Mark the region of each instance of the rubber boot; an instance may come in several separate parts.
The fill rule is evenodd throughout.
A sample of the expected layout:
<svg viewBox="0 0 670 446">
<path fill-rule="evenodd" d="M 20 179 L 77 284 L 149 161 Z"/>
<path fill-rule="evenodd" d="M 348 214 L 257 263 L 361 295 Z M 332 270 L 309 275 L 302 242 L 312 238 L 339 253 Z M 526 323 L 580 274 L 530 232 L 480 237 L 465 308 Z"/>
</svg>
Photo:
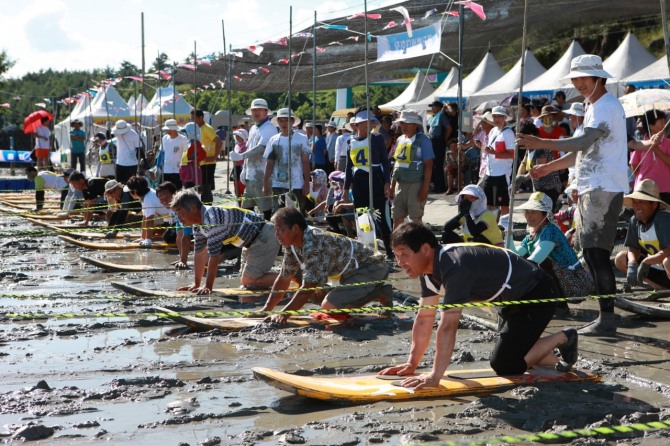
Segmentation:
<svg viewBox="0 0 670 446">
<path fill-rule="evenodd" d="M 593 322 L 581 328 L 578 332 L 580 335 L 591 336 L 612 336 L 616 335 L 617 323 L 617 316 L 612 312 L 601 312 L 598 318 Z"/>
</svg>

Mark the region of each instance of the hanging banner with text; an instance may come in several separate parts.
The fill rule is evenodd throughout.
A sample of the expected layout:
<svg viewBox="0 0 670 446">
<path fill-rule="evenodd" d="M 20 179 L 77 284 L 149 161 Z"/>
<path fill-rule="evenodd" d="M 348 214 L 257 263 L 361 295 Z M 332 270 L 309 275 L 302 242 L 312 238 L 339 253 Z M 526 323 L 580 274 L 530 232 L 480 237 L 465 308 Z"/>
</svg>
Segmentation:
<svg viewBox="0 0 670 446">
<path fill-rule="evenodd" d="M 377 36 L 377 62 L 405 59 L 427 55 L 439 52 L 442 32 L 440 22 L 438 22 L 433 25 L 423 28 L 413 30 L 411 38 L 406 32 L 397 34 L 381 36 Z"/>
</svg>

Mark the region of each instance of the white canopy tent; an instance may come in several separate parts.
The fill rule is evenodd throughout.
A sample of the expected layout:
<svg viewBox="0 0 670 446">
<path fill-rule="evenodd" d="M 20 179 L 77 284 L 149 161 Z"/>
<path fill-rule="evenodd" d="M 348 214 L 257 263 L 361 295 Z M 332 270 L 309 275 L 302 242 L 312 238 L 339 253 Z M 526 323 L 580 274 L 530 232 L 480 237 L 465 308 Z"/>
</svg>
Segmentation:
<svg viewBox="0 0 670 446">
<path fill-rule="evenodd" d="M 152 99 L 148 101 L 147 105 L 142 111 L 142 125 L 152 127 L 162 123 L 168 119 L 176 119 L 180 126 L 185 125 L 190 119 L 190 113 L 193 108 L 179 93 L 174 90 L 172 84 L 166 87 L 158 88 Z"/>
<path fill-rule="evenodd" d="M 487 101 L 499 101 L 519 90 L 520 82 L 521 67 L 523 61 L 520 57 L 516 64 L 502 77 L 495 82 L 480 90 L 470 96 L 469 100 L 471 107 L 475 106 Z M 531 51 L 527 49 L 525 52 L 524 81 L 532 81 L 547 71 L 537 60 Z"/>
<path fill-rule="evenodd" d="M 406 108 L 415 110 L 420 113 L 429 109 L 429 104 L 437 100 L 458 82 L 458 71 L 456 67 L 452 67 L 450 71 L 442 83 L 437 87 L 433 93 L 418 101 L 406 105 Z"/>
<path fill-rule="evenodd" d="M 603 68 L 608 72 L 614 76 L 614 79 L 608 80 L 608 84 L 618 84 L 616 97 L 622 95 L 625 85 L 621 80 L 652 65 L 656 60 L 653 55 L 649 53 L 632 33 L 629 33 L 619 46 L 603 63 Z"/>
<path fill-rule="evenodd" d="M 83 124 L 82 130 L 86 132 L 88 137 L 98 132 L 104 131 L 112 127 L 114 123 L 120 119 L 132 121 L 132 117 L 129 106 L 112 85 L 99 88 L 94 98 L 83 100 L 73 111 L 67 119 L 59 123 L 54 126 L 54 135 L 58 143 L 62 150 L 69 151 L 70 147 L 69 133 L 71 129 L 70 124 L 72 120 L 76 119 L 80 120 Z"/>
<path fill-rule="evenodd" d="M 585 52 L 581 45 L 574 39 L 568 48 L 558 61 L 544 73 L 532 80 L 525 82 L 523 89 L 523 95 L 530 98 L 545 97 L 552 98 L 556 91 L 560 90 L 566 92 L 566 98 L 569 99 L 578 95 L 577 91 L 572 87 L 571 83 L 561 83 L 561 79 L 569 74 L 571 62 L 574 57 L 585 54 Z"/>
<path fill-rule="evenodd" d="M 661 87 L 670 88 L 670 71 L 668 67 L 667 54 L 652 64 L 625 78 L 620 80 L 620 83 L 627 84 L 632 84 L 639 88 L 646 88 Z"/>
<path fill-rule="evenodd" d="M 400 110 L 407 108 L 407 104 L 416 102 L 426 98 L 432 98 L 434 95 L 435 89 L 430 82 L 424 73 L 418 72 L 412 81 L 408 86 L 398 97 L 387 103 L 379 106 L 381 109 L 387 108 L 395 110 Z"/>
<path fill-rule="evenodd" d="M 496 81 L 506 74 L 499 65 L 490 51 L 489 51 L 473 71 L 463 79 L 462 86 L 462 97 L 468 104 L 468 99 L 471 95 Z M 445 91 L 444 94 L 439 95 L 440 101 L 457 101 L 458 95 L 458 85 L 456 84 Z"/>
</svg>

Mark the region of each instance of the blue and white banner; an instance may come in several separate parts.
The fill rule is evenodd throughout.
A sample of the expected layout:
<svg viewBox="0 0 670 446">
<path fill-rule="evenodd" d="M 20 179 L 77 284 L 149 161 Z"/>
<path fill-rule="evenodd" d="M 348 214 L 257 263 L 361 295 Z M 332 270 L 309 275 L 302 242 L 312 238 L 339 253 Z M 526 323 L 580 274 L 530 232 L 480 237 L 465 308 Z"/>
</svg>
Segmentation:
<svg viewBox="0 0 670 446">
<path fill-rule="evenodd" d="M 406 32 L 397 34 L 381 36 L 377 36 L 377 62 L 405 59 L 427 55 L 439 52 L 442 32 L 440 22 L 438 22 L 430 26 L 423 28 L 413 30 L 411 38 Z"/>
</svg>

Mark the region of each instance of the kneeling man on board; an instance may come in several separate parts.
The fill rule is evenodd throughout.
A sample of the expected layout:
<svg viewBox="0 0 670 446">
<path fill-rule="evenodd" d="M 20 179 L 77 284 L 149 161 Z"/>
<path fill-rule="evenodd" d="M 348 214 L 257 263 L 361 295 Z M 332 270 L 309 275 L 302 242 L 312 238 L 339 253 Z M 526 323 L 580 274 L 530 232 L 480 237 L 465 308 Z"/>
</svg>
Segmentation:
<svg viewBox="0 0 670 446">
<path fill-rule="evenodd" d="M 262 311 L 271 311 L 282 298 L 292 278 L 302 277 L 301 286 L 282 311 L 299 310 L 310 300 L 320 301 L 323 295 L 313 288 L 324 287 L 329 279 L 334 280 L 339 279 L 341 285 L 327 292 L 320 304 L 323 309 L 358 308 L 374 300 L 379 300 L 384 307 L 392 305 L 392 286 L 382 282 L 388 277 L 388 269 L 383 254 L 375 252 L 366 245 L 350 238 L 308 226 L 306 220 L 298 208 L 281 208 L 272 216 L 277 238 L 284 249 L 284 256 L 281 272 L 274 284 L 272 291 Z M 289 315 L 277 314 L 266 317 L 266 321 L 284 325 Z"/>
<path fill-rule="evenodd" d="M 627 283 L 630 287 L 641 285 L 645 283 L 658 290 L 663 289 L 670 289 L 670 238 L 670 206 L 661 199 L 658 186 L 653 180 L 645 179 L 637 184 L 633 193 L 624 196 L 623 202 L 625 207 L 632 208 L 634 213 L 630 220 L 626 237 L 624 244 L 627 249 L 618 253 L 615 258 L 615 266 L 621 271 L 626 273 Z"/>
<path fill-rule="evenodd" d="M 77 199 L 81 197 L 81 193 L 74 189 L 70 184 L 69 178 L 74 169 L 65 169 L 61 175 L 47 170 L 39 171 L 31 165 L 24 170 L 28 179 L 35 182 L 35 196 L 36 206 L 34 211 L 42 211 L 45 200 L 45 189 L 61 191 L 60 204 L 61 210 L 68 213 L 74 208 Z"/>
<path fill-rule="evenodd" d="M 422 294 L 420 306 L 439 305 L 440 294 L 444 295 L 443 304 L 448 305 L 487 301 L 508 301 L 558 298 L 560 293 L 554 280 L 536 265 L 505 249 L 481 244 L 451 244 L 440 246 L 433 232 L 422 223 L 409 222 L 401 225 L 392 234 L 391 243 L 398 265 L 404 269 L 410 278 L 420 278 Z M 499 375 L 518 375 L 535 366 L 552 366 L 561 371 L 568 371 L 576 363 L 578 354 L 577 330 L 568 329 L 540 339 L 553 314 L 556 303 L 550 303 L 507 305 L 499 307 L 499 338 L 490 358 L 491 367 Z M 381 370 L 382 375 L 409 375 L 402 382 L 402 386 L 410 388 L 437 387 L 450 363 L 462 308 L 443 308 L 437 330 L 435 354 L 432 372 L 414 375 L 429 344 L 437 309 L 421 308 L 416 316 L 412 331 L 412 341 L 408 362 Z M 561 353 L 561 362 L 553 352 L 556 347 Z"/>
<path fill-rule="evenodd" d="M 195 193 L 189 190 L 177 192 L 171 203 L 171 208 L 176 214 L 182 224 L 186 226 L 193 226 L 193 233 L 195 249 L 194 262 L 194 285 L 179 288 L 180 291 L 192 291 L 198 294 L 210 294 L 213 288 L 222 251 L 226 245 L 233 245 L 242 248 L 241 285 L 271 288 L 278 274 L 270 272 L 279 251 L 279 244 L 274 235 L 274 225 L 251 211 L 235 207 L 225 208 L 214 206 L 205 206 Z M 205 285 L 201 284 L 205 268 L 207 263 L 207 271 Z"/>
</svg>

